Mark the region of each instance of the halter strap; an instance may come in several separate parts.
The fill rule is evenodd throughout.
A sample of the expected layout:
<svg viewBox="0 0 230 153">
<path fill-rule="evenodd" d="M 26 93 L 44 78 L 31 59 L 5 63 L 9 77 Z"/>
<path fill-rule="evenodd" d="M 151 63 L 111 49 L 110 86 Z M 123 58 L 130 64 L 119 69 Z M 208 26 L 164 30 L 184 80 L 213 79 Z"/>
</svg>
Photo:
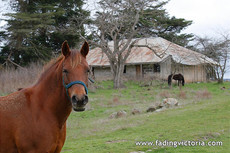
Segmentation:
<svg viewBox="0 0 230 153">
<path fill-rule="evenodd" d="M 77 84 L 83 85 L 85 89 L 86 94 L 88 94 L 88 89 L 84 82 L 80 81 L 76 81 L 70 82 L 70 83 L 66 85 L 64 81 L 64 74 L 63 76 L 63 86 L 65 87 L 68 98 L 70 99 L 69 95 L 68 90 L 72 85 Z"/>
</svg>

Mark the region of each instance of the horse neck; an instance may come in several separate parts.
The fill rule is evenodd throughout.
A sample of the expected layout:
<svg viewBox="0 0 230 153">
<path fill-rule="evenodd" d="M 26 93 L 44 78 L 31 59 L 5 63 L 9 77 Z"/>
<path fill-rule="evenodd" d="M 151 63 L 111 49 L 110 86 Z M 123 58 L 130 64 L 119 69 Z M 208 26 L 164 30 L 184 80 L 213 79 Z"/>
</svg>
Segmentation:
<svg viewBox="0 0 230 153">
<path fill-rule="evenodd" d="M 34 90 L 33 92 L 35 96 L 34 98 L 36 102 L 36 107 L 39 107 L 47 110 L 47 112 L 52 113 L 57 120 L 58 123 L 61 128 L 64 124 L 72 109 L 71 103 L 68 98 L 64 87 L 62 83 L 62 62 L 59 63 L 57 63 L 49 68 L 42 77 L 38 83 L 34 86 Z"/>
</svg>

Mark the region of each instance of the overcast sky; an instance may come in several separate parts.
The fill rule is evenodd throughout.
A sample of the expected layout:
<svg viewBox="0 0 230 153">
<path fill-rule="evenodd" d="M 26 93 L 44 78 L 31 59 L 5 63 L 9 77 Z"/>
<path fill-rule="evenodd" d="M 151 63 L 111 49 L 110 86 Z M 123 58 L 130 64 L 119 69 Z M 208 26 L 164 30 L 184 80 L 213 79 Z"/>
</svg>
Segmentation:
<svg viewBox="0 0 230 153">
<path fill-rule="evenodd" d="M 230 32 L 230 0 L 170 0 L 170 1 L 165 7 L 170 16 L 174 16 L 178 18 L 183 18 L 187 20 L 192 20 L 193 24 L 187 28 L 184 32 L 187 33 L 192 33 L 199 36 L 206 36 L 217 37 L 219 32 L 220 33 L 225 33 Z M 6 2 L 10 0 L 0 0 L 0 19 L 2 18 L 1 14 L 10 10 Z M 90 5 L 88 8 L 94 8 L 93 3 L 96 0 L 91 0 Z M 226 74 L 225 78 L 230 78 L 230 72 Z M 4 22 L 0 20 L 0 27 Z"/>
<path fill-rule="evenodd" d="M 187 28 L 184 32 L 187 33 L 192 33 L 196 35 L 201 36 L 218 37 L 220 33 L 230 33 L 230 0 L 170 0 L 170 2 L 165 7 L 168 13 L 172 16 L 174 16 L 178 18 L 183 18 L 187 20 L 192 20 L 193 24 Z M 229 78 L 230 80 L 230 72 L 225 73 L 225 78 Z M 230 67 L 230 62 L 229 60 L 228 66 Z"/>
<path fill-rule="evenodd" d="M 173 16 L 184 18 L 187 20 L 192 20 L 193 24 L 186 29 L 185 32 L 188 33 L 193 33 L 200 36 L 216 36 L 217 33 L 223 32 L 230 31 L 230 0 L 171 0 L 165 7 L 171 16 Z"/>
</svg>

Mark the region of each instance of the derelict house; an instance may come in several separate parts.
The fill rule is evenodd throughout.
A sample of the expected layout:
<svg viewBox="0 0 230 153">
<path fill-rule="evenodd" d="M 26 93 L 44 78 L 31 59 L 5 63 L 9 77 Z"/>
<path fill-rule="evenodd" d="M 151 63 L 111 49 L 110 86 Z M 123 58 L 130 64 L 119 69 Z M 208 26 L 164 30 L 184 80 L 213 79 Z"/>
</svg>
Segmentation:
<svg viewBox="0 0 230 153">
<path fill-rule="evenodd" d="M 147 46 L 145 47 L 133 47 L 129 56 L 126 62 L 124 70 L 124 77 L 131 78 L 131 79 L 138 78 L 154 77 L 166 80 L 171 73 L 181 73 L 184 77 L 186 82 L 203 82 L 210 78 L 211 74 L 212 75 L 208 69 L 214 65 L 216 65 L 216 62 L 204 55 L 180 46 L 166 40 L 160 37 L 154 37 L 152 38 L 144 38 L 140 39 L 136 42 L 136 46 Z M 109 61 L 106 55 L 102 52 L 100 48 L 95 48 L 89 52 L 89 55 L 87 56 L 87 60 L 92 69 L 95 79 L 100 80 L 105 80 L 112 79 L 112 75 L 110 70 Z M 113 48 L 113 42 L 108 42 L 111 49 Z"/>
</svg>

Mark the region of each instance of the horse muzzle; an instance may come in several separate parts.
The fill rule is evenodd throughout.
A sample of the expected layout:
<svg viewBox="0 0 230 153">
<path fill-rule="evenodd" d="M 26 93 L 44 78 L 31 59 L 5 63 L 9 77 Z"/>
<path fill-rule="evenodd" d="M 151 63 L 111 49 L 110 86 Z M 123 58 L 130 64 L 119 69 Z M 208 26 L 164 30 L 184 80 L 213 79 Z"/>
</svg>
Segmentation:
<svg viewBox="0 0 230 153">
<path fill-rule="evenodd" d="M 84 108 L 85 106 L 88 102 L 88 96 L 87 95 L 83 95 L 83 96 L 79 98 L 77 95 L 73 95 L 71 98 L 72 106 L 74 111 L 83 111 L 86 109 Z"/>
</svg>

